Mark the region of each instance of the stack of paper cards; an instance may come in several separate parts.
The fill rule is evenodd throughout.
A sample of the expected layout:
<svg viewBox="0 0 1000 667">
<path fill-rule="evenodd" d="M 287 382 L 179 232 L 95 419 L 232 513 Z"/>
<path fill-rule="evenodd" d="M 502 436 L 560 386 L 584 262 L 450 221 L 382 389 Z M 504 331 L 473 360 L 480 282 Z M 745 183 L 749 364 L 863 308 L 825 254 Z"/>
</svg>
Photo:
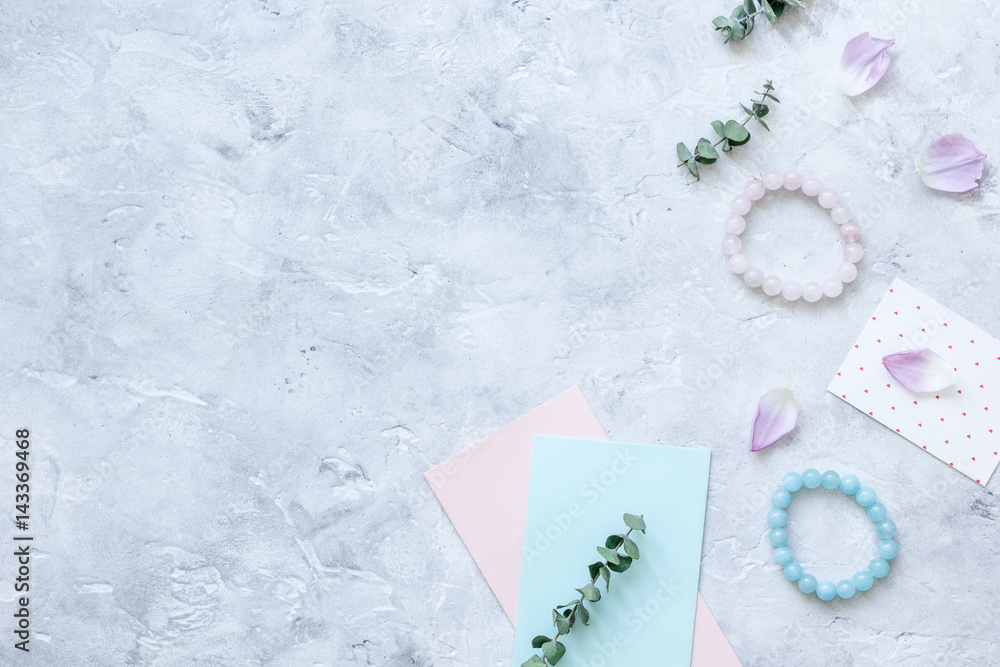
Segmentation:
<svg viewBox="0 0 1000 667">
<path fill-rule="evenodd" d="M 985 487 L 1000 460 L 1000 341 L 901 280 L 896 279 L 828 387 L 829 391 Z M 893 380 L 881 362 L 884 356 L 906 350 L 928 348 L 947 360 L 957 371 L 958 383 L 937 392 L 918 395 Z"/>
<path fill-rule="evenodd" d="M 578 388 L 574 387 L 427 472 L 426 478 L 510 619 L 516 626 L 521 569 L 528 505 L 533 439 L 536 434 L 596 440 L 611 450 L 617 445 L 607 442 L 607 436 Z M 696 605 L 691 666 L 696 667 L 740 667 L 740 662 L 699 594 Z M 694 511 L 703 513 L 704 492 L 700 501 L 695 502 Z M 619 524 L 626 509 L 613 508 Z M 544 611 L 566 600 L 546 601 Z M 676 510 L 683 513 L 691 509 L 686 502 Z M 583 559 L 584 575 L 591 560 Z M 544 628 L 529 628 L 538 635 Z M 577 568 L 580 564 L 567 564 L 568 569 Z M 698 547 L 700 553 L 701 541 L 699 532 Z"/>
<path fill-rule="evenodd" d="M 560 663 L 568 667 L 587 665 L 690 665 L 710 460 L 709 450 L 536 436 L 534 442 L 513 662 L 516 667 L 535 653 L 530 642 L 537 635 L 553 636 L 552 608 L 578 597 L 576 590 L 589 582 L 588 564 L 603 560 L 596 549 L 610 535 L 626 532 L 622 513 L 643 514 L 647 533 L 632 532 L 641 557 L 625 572 L 611 575 L 611 591 L 604 591 L 601 600 L 590 604 L 590 627 L 577 624 L 564 642 L 571 648 Z"/>
</svg>

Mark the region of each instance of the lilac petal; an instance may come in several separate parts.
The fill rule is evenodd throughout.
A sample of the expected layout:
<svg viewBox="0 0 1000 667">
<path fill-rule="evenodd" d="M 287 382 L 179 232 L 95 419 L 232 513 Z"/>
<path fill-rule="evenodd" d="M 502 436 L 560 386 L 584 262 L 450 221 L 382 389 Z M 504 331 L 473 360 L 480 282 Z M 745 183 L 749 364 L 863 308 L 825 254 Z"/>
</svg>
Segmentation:
<svg viewBox="0 0 1000 667">
<path fill-rule="evenodd" d="M 789 433 L 795 426 L 797 419 L 797 409 L 792 392 L 786 388 L 777 388 L 769 391 L 761 397 L 754 421 L 752 434 L 751 451 L 759 451 L 773 444 Z"/>
<path fill-rule="evenodd" d="M 866 32 L 851 39 L 845 47 L 840 65 L 839 82 L 843 92 L 850 96 L 859 95 L 874 86 L 883 76 L 887 70 L 891 59 L 887 51 L 896 41 L 873 38 Z"/>
<path fill-rule="evenodd" d="M 982 177 L 983 167 L 987 156 L 979 151 L 970 140 L 958 133 L 941 136 L 916 157 L 916 166 L 924 183 L 934 189 L 950 192 L 966 192 L 978 186 L 977 180 Z"/>
<path fill-rule="evenodd" d="M 883 364 L 892 377 L 909 390 L 920 393 L 939 391 L 957 382 L 957 373 L 948 361 L 929 349 L 923 348 L 888 355 L 882 358 Z"/>
</svg>

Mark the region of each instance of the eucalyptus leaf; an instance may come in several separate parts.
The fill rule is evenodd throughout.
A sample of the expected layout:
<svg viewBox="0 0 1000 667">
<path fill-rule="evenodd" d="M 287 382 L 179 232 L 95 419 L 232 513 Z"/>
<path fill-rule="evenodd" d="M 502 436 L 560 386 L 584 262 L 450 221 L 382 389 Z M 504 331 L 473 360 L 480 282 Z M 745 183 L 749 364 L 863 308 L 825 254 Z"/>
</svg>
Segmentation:
<svg viewBox="0 0 1000 667">
<path fill-rule="evenodd" d="M 697 179 L 700 179 L 699 172 L 696 161 L 694 160 L 690 160 L 685 163 L 690 173 Z"/>
<path fill-rule="evenodd" d="M 683 163 L 691 159 L 692 155 L 691 151 L 687 147 L 683 142 L 678 143 L 676 148 L 678 157 Z"/>
<path fill-rule="evenodd" d="M 566 653 L 566 648 L 561 642 L 555 641 L 551 641 L 542 646 L 543 655 L 548 660 L 551 665 L 556 665 Z"/>
<path fill-rule="evenodd" d="M 765 15 L 768 19 L 771 24 L 775 24 L 777 20 L 777 16 L 774 10 L 771 6 L 768 0 L 760 0 L 762 9 Z"/>
<path fill-rule="evenodd" d="M 556 624 L 555 623 L 558 633 L 561 635 L 565 635 L 569 634 L 572 627 L 570 621 L 563 617 L 560 617 Z"/>
<path fill-rule="evenodd" d="M 619 563 L 615 564 L 609 563 L 608 568 L 614 572 L 621 573 L 625 572 L 631 565 L 633 559 L 626 555 L 621 555 L 619 561 Z"/>
<path fill-rule="evenodd" d="M 758 102 L 753 102 L 753 113 L 749 115 L 753 115 L 759 118 L 765 116 L 769 113 L 769 109 L 768 105 Z"/>
<path fill-rule="evenodd" d="M 795 0 L 781 0 L 781 2 L 785 5 L 786 5 L 797 8 L 802 8 L 801 4 Z"/>
<path fill-rule="evenodd" d="M 757 8 L 753 0 L 743 0 L 743 8 L 747 15 L 753 14 Z"/>
<path fill-rule="evenodd" d="M 607 548 L 598 546 L 597 549 L 598 553 L 609 563 L 618 564 L 620 560 L 619 554 L 617 552 Z M 688 165 L 693 164 L 693 162 L 689 162 Z"/>
<path fill-rule="evenodd" d="M 633 559 L 639 559 L 639 550 L 637 545 L 630 538 L 626 537 L 624 541 L 624 550 L 627 555 Z"/>
<path fill-rule="evenodd" d="M 528 660 L 522 663 L 520 667 L 545 667 L 545 662 L 540 657 L 536 655 L 532 655 Z"/>
<path fill-rule="evenodd" d="M 595 562 L 588 566 L 589 573 L 592 581 L 596 580 L 599 575 L 600 570 L 603 566 L 603 562 Z"/>
<path fill-rule="evenodd" d="M 645 533 L 646 527 L 643 517 L 627 513 L 623 515 L 623 522 L 631 529 L 638 530 Z"/>
<path fill-rule="evenodd" d="M 725 130 L 726 137 L 732 146 L 737 146 L 742 145 L 748 141 L 750 137 L 749 133 L 743 125 L 734 120 L 731 120 L 726 123 Z"/>
<path fill-rule="evenodd" d="M 608 549 L 616 549 L 623 543 L 624 535 L 619 534 L 615 535 L 608 536 L 606 540 L 605 545 Z"/>
<path fill-rule="evenodd" d="M 768 125 L 763 120 L 758 117 L 756 120 L 765 130 L 770 131 Z"/>
<path fill-rule="evenodd" d="M 551 640 L 551 638 L 543 635 L 538 635 L 532 639 L 532 648 L 536 649 L 540 648 L 545 643 Z"/>
<path fill-rule="evenodd" d="M 728 26 L 728 18 L 723 16 L 717 16 L 712 22 L 716 29 L 717 30 L 723 29 Z"/>
<path fill-rule="evenodd" d="M 719 156 L 715 149 L 709 140 L 703 138 L 698 141 L 695 160 L 703 164 L 711 164 L 717 161 Z M 626 543 L 629 541 L 625 538 Z"/>
<path fill-rule="evenodd" d="M 711 123 L 713 128 L 720 138 L 725 137 L 724 128 L 724 124 L 720 121 L 716 120 Z"/>
<path fill-rule="evenodd" d="M 589 612 L 585 607 L 582 602 L 577 605 L 576 611 L 576 615 L 580 620 L 582 624 L 586 626 L 589 625 L 589 620 L 590 616 Z"/>
<path fill-rule="evenodd" d="M 776 18 L 780 18 L 783 13 L 785 9 L 786 5 L 779 0 L 773 0 L 772 9 L 774 13 Z"/>
<path fill-rule="evenodd" d="M 746 35 L 746 29 L 742 23 L 737 20 L 730 19 L 729 27 L 731 30 L 733 36 L 740 40 L 744 39 Z"/>
<path fill-rule="evenodd" d="M 610 571 L 607 567 L 601 567 L 601 576 L 604 580 L 606 584 L 606 592 L 609 592 L 610 588 L 610 582 L 611 578 Z"/>
<path fill-rule="evenodd" d="M 733 149 L 728 139 L 727 139 L 722 142 L 721 146 L 721 150 L 724 152 L 729 152 Z"/>
<path fill-rule="evenodd" d="M 740 106 L 745 113 L 749 116 L 753 116 L 754 115 L 752 111 L 745 105 L 741 103 L 740 102 Z"/>
<path fill-rule="evenodd" d="M 576 589 L 582 595 L 585 600 L 593 602 L 599 601 L 601 596 L 598 589 L 592 584 L 589 584 L 581 589 Z"/>
</svg>

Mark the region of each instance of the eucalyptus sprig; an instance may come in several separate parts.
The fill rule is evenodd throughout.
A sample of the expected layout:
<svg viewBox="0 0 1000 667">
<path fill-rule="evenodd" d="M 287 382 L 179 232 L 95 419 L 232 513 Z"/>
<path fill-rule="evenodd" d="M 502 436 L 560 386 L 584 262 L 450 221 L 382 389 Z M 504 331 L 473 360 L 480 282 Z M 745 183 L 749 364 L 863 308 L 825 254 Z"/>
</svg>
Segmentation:
<svg viewBox="0 0 1000 667">
<path fill-rule="evenodd" d="M 553 637 L 538 635 L 532 641 L 532 648 L 542 650 L 542 656 L 535 654 L 521 664 L 521 667 L 544 667 L 548 665 L 556 665 L 566 653 L 566 646 L 558 640 L 561 636 L 567 635 L 578 618 L 584 626 L 589 625 L 590 615 L 583 602 L 597 602 L 602 598 L 599 589 L 595 584 L 600 577 L 606 582 L 606 593 L 610 590 L 611 572 L 623 573 L 630 567 L 633 561 L 639 559 L 639 548 L 629 537 L 633 530 L 638 530 L 645 534 L 646 526 L 642 515 L 634 515 L 626 513 L 622 518 L 629 530 L 625 533 L 608 536 L 603 547 L 598 545 L 597 550 L 604 559 L 588 566 L 590 581 L 585 587 L 577 590 L 581 597 L 566 604 L 560 605 L 552 610 L 553 623 L 557 631 Z M 619 548 L 624 548 L 624 553 L 619 553 Z"/>
<path fill-rule="evenodd" d="M 721 31 L 725 38 L 724 43 L 728 43 L 733 37 L 742 40 L 752 32 L 754 25 L 755 18 L 762 14 L 767 18 L 769 22 L 773 25 L 783 13 L 786 7 L 802 8 L 801 4 L 795 0 L 743 0 L 742 4 L 736 7 L 729 17 L 719 16 L 712 20 L 716 30 Z"/>
<path fill-rule="evenodd" d="M 720 139 L 713 143 L 705 138 L 700 138 L 693 153 L 683 142 L 677 144 L 677 155 L 681 161 L 676 167 L 685 166 L 696 179 L 700 179 L 697 163 L 711 164 L 717 161 L 719 155 L 715 148 L 721 145 L 721 151 L 730 152 L 733 147 L 746 144 L 751 136 L 746 126 L 752 118 L 765 129 L 769 131 L 768 125 L 762 118 L 769 113 L 768 99 L 776 103 L 781 103 L 773 94 L 774 87 L 769 79 L 763 86 L 763 92 L 754 91 L 761 99 L 751 102 L 750 108 L 741 103 L 740 106 L 747 116 L 742 122 L 730 120 L 725 123 L 717 120 L 712 122 L 713 128 Z"/>
</svg>

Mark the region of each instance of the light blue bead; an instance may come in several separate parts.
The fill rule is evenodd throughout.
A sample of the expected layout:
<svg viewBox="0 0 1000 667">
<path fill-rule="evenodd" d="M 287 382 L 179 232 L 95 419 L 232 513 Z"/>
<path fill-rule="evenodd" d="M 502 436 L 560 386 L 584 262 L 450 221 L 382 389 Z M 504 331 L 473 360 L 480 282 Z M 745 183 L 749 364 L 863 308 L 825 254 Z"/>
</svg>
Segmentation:
<svg viewBox="0 0 1000 667">
<path fill-rule="evenodd" d="M 842 492 L 848 495 L 854 495 L 860 488 L 860 482 L 857 476 L 851 474 L 841 476 L 839 487 Z"/>
<path fill-rule="evenodd" d="M 880 557 L 886 560 L 892 560 L 898 553 L 898 546 L 895 541 L 888 539 L 883 539 L 878 546 L 878 552 Z"/>
<path fill-rule="evenodd" d="M 834 471 L 830 470 L 823 473 L 821 479 L 822 486 L 827 489 L 833 489 L 838 487 L 840 482 L 840 475 Z"/>
<path fill-rule="evenodd" d="M 876 494 L 874 490 L 869 487 L 861 487 L 854 496 L 859 505 L 868 508 L 876 502 Z"/>
<path fill-rule="evenodd" d="M 877 534 L 883 539 L 890 539 L 896 534 L 896 527 L 893 521 L 887 519 L 878 523 L 876 527 Z"/>
<path fill-rule="evenodd" d="M 789 492 L 783 488 L 778 488 L 772 494 L 771 499 L 772 505 L 776 508 L 783 509 L 789 507 L 791 500 L 791 496 Z"/>
<path fill-rule="evenodd" d="M 782 480 L 782 484 L 785 489 L 790 492 L 796 492 L 802 487 L 803 483 L 801 476 L 798 473 L 790 472 L 785 474 Z"/>
<path fill-rule="evenodd" d="M 770 531 L 769 538 L 772 546 L 777 547 L 784 546 L 787 542 L 788 536 L 786 531 L 782 528 L 774 528 Z"/>
<path fill-rule="evenodd" d="M 798 587 L 801 592 L 808 594 L 815 592 L 817 587 L 817 580 L 813 575 L 804 573 L 798 580 Z"/>
<path fill-rule="evenodd" d="M 873 585 L 874 579 L 871 573 L 867 571 L 858 571 L 853 578 L 853 582 L 856 589 L 860 591 L 868 591 Z"/>
<path fill-rule="evenodd" d="M 867 514 L 869 519 L 875 522 L 880 522 L 886 518 L 886 508 L 881 502 L 876 502 L 867 508 Z"/>
<path fill-rule="evenodd" d="M 819 582 L 816 589 L 816 594 L 818 598 L 824 601 L 829 601 L 836 597 L 837 591 L 836 586 L 830 581 L 825 580 Z"/>
<path fill-rule="evenodd" d="M 796 562 L 791 562 L 784 566 L 784 576 L 791 581 L 797 581 L 802 575 L 802 568 L 800 564 Z"/>
<path fill-rule="evenodd" d="M 856 588 L 852 581 L 844 579 L 837 584 L 837 595 L 843 599 L 849 599 L 855 594 Z"/>
<path fill-rule="evenodd" d="M 801 476 L 803 482 L 803 486 L 808 489 L 813 489 L 819 487 L 821 480 L 821 476 L 818 470 L 810 468 L 803 472 Z"/>
<path fill-rule="evenodd" d="M 876 578 L 883 578 L 889 573 L 889 564 L 885 559 L 878 557 L 871 561 L 868 569 L 872 576 Z"/>
<path fill-rule="evenodd" d="M 787 522 L 787 515 L 784 509 L 776 508 L 772 508 L 767 515 L 767 520 L 770 526 L 777 528 L 782 528 Z"/>
<path fill-rule="evenodd" d="M 782 546 L 775 549 L 774 554 L 775 563 L 782 566 L 789 564 L 793 558 L 792 550 L 786 546 Z"/>
</svg>

